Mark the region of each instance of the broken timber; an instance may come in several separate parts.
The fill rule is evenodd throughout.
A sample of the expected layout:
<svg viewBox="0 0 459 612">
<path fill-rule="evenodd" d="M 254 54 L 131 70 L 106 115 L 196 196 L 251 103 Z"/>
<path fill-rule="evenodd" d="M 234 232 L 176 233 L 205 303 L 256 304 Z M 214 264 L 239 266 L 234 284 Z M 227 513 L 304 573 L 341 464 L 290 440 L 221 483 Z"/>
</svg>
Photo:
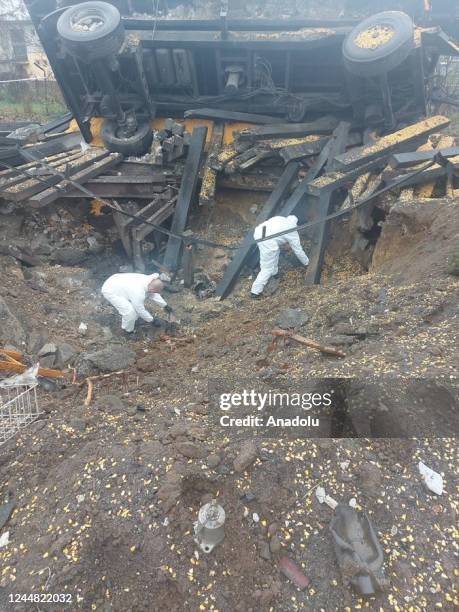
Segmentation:
<svg viewBox="0 0 459 612">
<path fill-rule="evenodd" d="M 285 119 L 251 113 L 237 112 L 220 109 L 202 108 L 187 110 L 184 114 L 184 118 L 210 119 L 215 121 L 232 122 L 243 122 L 257 124 L 273 124 L 282 123 Z"/>
<path fill-rule="evenodd" d="M 215 197 L 217 181 L 217 171 L 212 166 L 213 161 L 221 150 L 224 128 L 223 124 L 215 124 L 212 133 L 208 156 L 204 168 L 202 183 L 199 199 L 199 205 L 209 205 L 215 203 Z"/>
<path fill-rule="evenodd" d="M 281 148 L 278 153 L 286 163 L 290 161 L 300 159 L 318 154 L 322 149 L 328 140 L 327 138 L 301 144 L 295 144 Z"/>
<path fill-rule="evenodd" d="M 324 135 L 331 134 L 338 124 L 338 120 L 330 116 L 326 116 L 315 121 L 307 123 L 283 124 L 268 125 L 248 130 L 241 131 L 238 135 L 238 140 L 244 141 L 248 140 L 252 141 L 259 140 L 279 138 L 289 138 L 313 135 Z"/>
<path fill-rule="evenodd" d="M 239 248 L 226 269 L 223 277 L 216 288 L 216 295 L 223 299 L 230 293 L 249 256 L 257 248 L 253 241 L 253 228 L 246 235 Z M 299 163 L 292 162 L 287 165 L 274 190 L 270 195 L 256 219 L 256 225 L 258 225 L 271 217 L 281 203 L 287 196 L 292 184 L 298 173 Z"/>
<path fill-rule="evenodd" d="M 339 357 L 346 357 L 346 354 L 342 351 L 333 347 L 327 346 L 322 345 L 313 340 L 309 339 L 290 331 L 281 329 L 275 329 L 270 333 L 276 338 L 285 338 L 294 340 L 299 343 L 310 348 L 317 350 L 323 353 Z"/>
<path fill-rule="evenodd" d="M 83 185 L 89 180 L 97 176 L 103 172 L 115 166 L 122 161 L 122 155 L 119 153 L 111 153 L 97 162 L 88 168 L 82 170 L 71 176 L 69 180 L 63 180 L 54 187 L 45 190 L 29 198 L 30 205 L 36 208 L 45 206 L 62 196 L 67 190 L 74 187 L 74 182 Z M 80 192 L 82 196 L 85 194 Z"/>
<path fill-rule="evenodd" d="M 307 285 L 319 284 L 320 279 L 327 237 L 327 229 L 328 223 L 325 221 L 316 226 L 313 241 L 309 265 L 307 271 L 305 280 Z M 346 122 L 341 122 L 336 129 L 330 142 L 330 148 L 326 166 L 326 170 L 333 170 L 335 163 L 336 156 L 345 151 L 350 128 L 350 124 Z M 318 220 L 326 217 L 329 213 L 333 192 L 323 192 L 316 201 L 315 211 L 315 215 Z"/>
<path fill-rule="evenodd" d="M 434 165 L 415 175 L 410 177 L 408 173 L 406 176 L 406 180 L 403 184 L 403 188 L 407 187 L 431 182 L 446 175 L 446 168 L 435 163 Z M 383 171 L 382 177 L 386 185 L 391 185 L 396 183 L 403 179 L 405 175 L 403 174 L 399 174 L 392 170 Z M 453 160 L 456 158 L 449 158 Z"/>
<path fill-rule="evenodd" d="M 424 162 L 432 160 L 437 153 L 441 153 L 444 157 L 454 157 L 459 155 L 459 147 L 449 147 L 447 148 L 433 148 L 429 150 L 396 154 L 392 155 L 389 161 L 389 165 L 393 168 L 405 168 Z"/>
<path fill-rule="evenodd" d="M 449 125 L 450 120 L 445 117 L 438 115 L 421 121 L 383 137 L 373 144 L 367 145 L 354 149 L 342 154 L 337 155 L 335 159 L 335 165 L 338 170 L 351 170 L 361 165 L 369 163 L 379 158 L 388 156 L 402 147 L 423 138 L 427 138 L 432 133 Z"/>
<path fill-rule="evenodd" d="M 191 138 L 188 154 L 185 164 L 174 216 L 172 222 L 171 231 L 178 234 L 185 230 L 192 199 L 195 192 L 198 180 L 200 165 L 205 143 L 207 132 L 207 127 L 198 127 L 193 130 Z M 167 245 L 163 263 L 170 271 L 175 271 L 179 264 L 182 243 L 180 239 L 170 236 Z"/>
<path fill-rule="evenodd" d="M 53 169 L 57 174 L 49 174 L 40 180 L 33 178 L 26 179 L 22 182 L 5 189 L 0 190 L 0 195 L 6 199 L 15 202 L 21 202 L 42 191 L 59 183 L 63 180 L 62 175 L 66 173 L 70 179 L 77 173 L 98 161 L 108 156 L 109 152 L 105 150 L 95 149 L 80 156 L 75 160 L 68 163 L 64 160 Z"/>
<path fill-rule="evenodd" d="M 165 185 L 158 185 L 149 183 L 136 183 L 132 184 L 120 183 L 116 182 L 117 177 L 113 177 L 114 181 L 109 183 L 101 182 L 97 179 L 90 180 L 85 184 L 85 188 L 90 191 L 96 198 L 105 199 L 127 198 L 130 199 L 144 199 L 151 200 L 154 193 L 161 193 L 165 190 Z M 75 188 L 63 193 L 60 197 L 67 198 L 82 198 L 82 193 L 80 190 Z"/>
</svg>

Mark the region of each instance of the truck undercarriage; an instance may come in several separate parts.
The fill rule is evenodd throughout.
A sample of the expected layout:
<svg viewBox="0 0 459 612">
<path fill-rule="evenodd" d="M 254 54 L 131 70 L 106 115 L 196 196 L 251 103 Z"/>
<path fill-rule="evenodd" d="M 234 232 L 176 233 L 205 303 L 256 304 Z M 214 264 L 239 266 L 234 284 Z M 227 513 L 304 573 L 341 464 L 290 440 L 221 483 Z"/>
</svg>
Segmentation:
<svg viewBox="0 0 459 612">
<path fill-rule="evenodd" d="M 329 112 L 358 124 L 393 129 L 397 123 L 424 115 L 431 92 L 432 79 L 439 56 L 459 53 L 459 49 L 435 23 L 435 14 L 415 25 L 410 17 L 399 12 L 384 13 L 365 19 L 363 30 L 355 19 L 316 20 L 294 19 L 229 19 L 227 4 L 222 4 L 218 19 L 169 20 L 136 11 L 148 11 L 149 4 L 90 2 L 59 7 L 55 0 L 37 0 L 28 4 L 28 8 L 67 102 L 86 140 L 91 141 L 90 119 L 95 116 L 107 118 L 103 135 L 106 146 L 115 151 L 141 153 L 151 144 L 147 123 L 157 116 L 181 116 L 186 109 L 203 107 L 268 115 L 298 122 Z M 384 51 L 375 61 L 374 56 L 380 46 Z M 358 45 L 350 39 L 359 31 Z"/>
</svg>

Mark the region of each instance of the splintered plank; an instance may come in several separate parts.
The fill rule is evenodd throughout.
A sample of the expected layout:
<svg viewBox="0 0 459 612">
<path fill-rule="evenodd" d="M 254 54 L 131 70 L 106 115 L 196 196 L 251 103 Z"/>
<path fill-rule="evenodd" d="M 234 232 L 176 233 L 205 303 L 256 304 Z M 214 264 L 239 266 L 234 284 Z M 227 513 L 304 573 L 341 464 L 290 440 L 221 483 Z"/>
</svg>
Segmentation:
<svg viewBox="0 0 459 612">
<path fill-rule="evenodd" d="M 280 155 L 286 163 L 293 160 L 301 159 L 315 155 L 319 153 L 329 139 L 325 138 L 310 142 L 288 145 L 278 150 Z"/>
<path fill-rule="evenodd" d="M 72 154 L 78 150 L 74 149 L 75 150 L 61 152 L 55 155 L 54 155 L 33 161 L 17 166 L 16 168 L 0 171 L 0 185 L 5 185 L 4 181 L 10 178 L 20 176 L 24 177 L 24 175 L 20 172 L 24 170 L 28 171 L 35 168 L 39 167 L 40 162 L 44 162 L 48 164 L 52 164 L 53 162 L 61 160 Z"/>
<path fill-rule="evenodd" d="M 91 191 L 94 197 L 101 199 L 115 199 L 119 198 L 136 199 L 144 199 L 151 200 L 154 194 L 164 192 L 165 185 L 158 185 L 147 183 L 139 183 L 129 184 L 116 182 L 116 177 L 114 177 L 115 181 L 112 183 L 99 183 L 97 179 L 88 181 L 84 186 Z M 69 189 L 69 191 L 63 193 L 61 197 L 66 198 L 82 198 L 81 191 L 77 189 Z"/>
<path fill-rule="evenodd" d="M 37 164 L 28 169 L 23 166 L 18 167 L 23 171 L 18 175 L 8 178 L 0 179 L 0 193 L 3 191 L 10 190 L 13 186 L 18 185 L 34 177 L 38 177 L 46 181 L 52 174 L 53 172 L 39 164 Z M 56 168 L 64 163 L 68 164 L 82 157 L 83 153 L 80 150 L 70 155 L 66 153 L 58 160 L 53 161 L 49 163 L 45 162 L 49 168 Z"/>
<path fill-rule="evenodd" d="M 310 183 L 308 187 L 308 192 L 312 195 L 318 196 L 324 193 L 330 193 L 341 187 L 349 187 L 360 175 L 368 173 L 377 168 L 381 168 L 385 166 L 385 158 L 379 158 L 375 160 L 347 172 L 336 171 L 328 172 Z"/>
<path fill-rule="evenodd" d="M 207 127 L 198 127 L 193 130 L 191 138 L 189 149 L 185 164 L 181 183 L 177 199 L 177 203 L 171 227 L 171 231 L 177 234 L 181 233 L 185 230 L 192 199 L 195 192 L 198 180 L 200 166 L 207 134 Z M 176 270 L 179 264 L 182 243 L 181 239 L 170 236 L 167 245 L 163 264 L 172 271 Z"/>
<path fill-rule="evenodd" d="M 242 141 L 248 140 L 252 141 L 276 138 L 291 138 L 312 135 L 324 135 L 331 134 L 338 124 L 338 119 L 331 116 L 326 116 L 315 121 L 306 123 L 284 124 L 268 125 L 248 130 L 244 130 L 239 133 L 238 139 Z"/>
<path fill-rule="evenodd" d="M 273 124 L 282 123 L 284 119 L 264 115 L 249 113 L 229 111 L 221 109 L 204 108 L 187 110 L 184 114 L 184 118 L 209 119 L 216 121 L 221 121 L 228 122 L 232 121 L 237 122 L 243 122 L 257 124 Z"/>
<path fill-rule="evenodd" d="M 383 172 L 382 177 L 386 185 L 395 184 L 406 176 L 407 177 L 402 186 L 404 188 L 431 182 L 446 175 L 446 168 L 435 163 L 434 165 L 420 173 L 419 173 L 411 177 L 409 173 L 405 174 L 398 174 L 393 171 L 387 170 Z"/>
<path fill-rule="evenodd" d="M 225 174 L 231 174 L 242 169 L 247 168 L 246 164 L 253 165 L 266 157 L 271 156 L 274 154 L 262 147 L 253 147 L 245 151 L 235 157 L 225 165 L 224 170 Z"/>
<path fill-rule="evenodd" d="M 32 207 L 37 208 L 45 206 L 62 196 L 68 190 L 74 187 L 73 183 L 78 183 L 84 185 L 87 181 L 112 168 L 122 161 L 123 157 L 120 153 L 111 153 L 97 161 L 93 160 L 93 165 L 71 175 L 71 180 L 63 180 L 54 187 L 45 190 L 29 198 L 29 201 Z M 82 197 L 85 195 L 80 191 Z"/>
<path fill-rule="evenodd" d="M 215 203 L 215 198 L 217 179 L 217 171 L 212 166 L 212 162 L 217 156 L 221 149 L 224 129 L 223 124 L 216 124 L 213 129 L 211 139 L 208 155 L 204 168 L 202 183 L 199 199 L 199 205 L 209 205 Z"/>
<path fill-rule="evenodd" d="M 56 175 L 46 176 L 46 184 L 42 181 L 31 179 L 27 180 L 20 184 L 15 185 L 8 189 L 0 191 L 1 195 L 6 199 L 16 202 L 20 202 L 42 191 L 48 187 L 54 186 L 62 181 L 62 176 Z M 84 154 L 76 160 L 68 164 L 63 163 L 55 167 L 55 171 L 61 175 L 68 171 L 71 176 L 108 155 L 108 151 L 102 150 L 90 151 Z"/>
<path fill-rule="evenodd" d="M 223 299 L 230 293 L 238 277 L 250 255 L 255 251 L 257 247 L 253 242 L 253 228 L 246 235 L 239 248 L 233 257 L 226 269 L 223 276 L 216 289 L 216 295 Z M 293 182 L 297 176 L 299 164 L 295 162 L 292 162 L 287 165 L 276 186 L 268 198 L 265 204 L 256 219 L 256 225 L 258 225 L 271 217 L 284 199 L 286 198 Z"/>
<path fill-rule="evenodd" d="M 232 160 L 243 152 L 244 148 L 246 149 L 250 148 L 250 143 L 246 143 L 245 147 L 241 147 L 235 144 L 226 145 L 222 149 L 218 154 L 215 159 L 212 160 L 211 165 L 214 170 L 220 171 Z"/>
<path fill-rule="evenodd" d="M 335 161 L 337 170 L 350 170 L 364 164 L 366 164 L 382 157 L 386 157 L 395 152 L 405 145 L 416 141 L 422 138 L 426 138 L 432 133 L 449 125 L 450 120 L 444 116 L 438 115 L 421 121 L 383 137 L 373 144 L 367 145 L 353 149 L 345 153 L 336 156 Z"/>
<path fill-rule="evenodd" d="M 404 168 L 416 165 L 420 163 L 424 163 L 432 159 L 437 153 L 441 153 L 445 157 L 454 157 L 459 155 L 459 147 L 454 146 L 443 148 L 440 141 L 436 148 L 431 148 L 431 149 L 413 152 L 401 153 L 392 155 L 389 161 L 390 166 L 395 169 L 400 168 Z"/>
<path fill-rule="evenodd" d="M 267 175 L 263 172 L 262 174 L 245 174 L 239 172 L 229 175 L 223 175 L 218 178 L 218 183 L 219 187 L 225 188 L 242 190 L 271 192 L 275 187 L 280 177 L 272 175 L 274 176 Z"/>
<path fill-rule="evenodd" d="M 306 275 L 305 281 L 307 285 L 319 284 L 320 280 L 327 238 L 328 222 L 325 221 L 316 225 L 313 237 L 309 264 Z M 341 122 L 333 133 L 327 158 L 326 171 L 334 169 L 336 162 L 336 156 L 345 151 L 349 134 L 350 124 L 346 122 Z M 331 204 L 332 192 L 323 192 L 316 201 L 314 206 L 312 207 L 313 217 L 317 220 L 324 218 L 329 214 Z"/>
<path fill-rule="evenodd" d="M 454 157 L 454 155 L 459 155 L 459 147 L 453 147 L 455 140 L 452 136 L 447 135 L 443 135 L 437 143 L 436 148 L 428 152 L 432 152 L 435 154 L 439 152 L 445 157 Z M 432 182 L 421 185 L 416 188 L 414 194 L 420 198 L 429 198 L 433 195 L 436 183 L 436 181 L 432 181 Z M 449 152 L 453 151 L 453 154 L 444 154 L 445 151 Z M 447 190 L 448 188 L 449 181 L 447 181 Z"/>
</svg>

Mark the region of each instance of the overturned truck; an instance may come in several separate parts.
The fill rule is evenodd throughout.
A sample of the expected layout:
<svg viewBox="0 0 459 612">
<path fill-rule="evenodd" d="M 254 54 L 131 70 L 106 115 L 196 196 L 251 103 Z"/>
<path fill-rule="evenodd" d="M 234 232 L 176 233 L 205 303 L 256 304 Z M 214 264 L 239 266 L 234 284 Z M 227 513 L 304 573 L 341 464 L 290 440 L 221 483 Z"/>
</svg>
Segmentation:
<svg viewBox="0 0 459 612">
<path fill-rule="evenodd" d="M 230 19 L 227 3 L 223 3 L 217 19 L 170 20 L 151 14 L 155 4 L 138 0 L 121 0 L 111 3 L 96 0 L 80 3 L 60 2 L 56 0 L 33 0 L 26 3 L 61 89 L 85 139 L 91 141 L 91 117 L 104 118 L 101 134 L 106 149 L 128 155 L 141 155 L 149 149 L 152 139 L 151 120 L 158 116 L 182 116 L 187 109 L 211 108 L 221 112 L 220 119 L 225 119 L 225 112 L 265 115 L 295 122 L 313 119 L 328 112 L 353 123 L 389 131 L 402 121 L 409 121 L 425 114 L 432 90 L 432 78 L 440 55 L 458 55 L 459 48 L 439 26 L 445 22 L 443 13 L 410 13 L 415 17 L 396 11 L 387 11 L 366 17 L 363 21 L 352 19 L 320 20 L 290 19 Z M 457 15 L 446 20 L 453 29 Z"/>
</svg>

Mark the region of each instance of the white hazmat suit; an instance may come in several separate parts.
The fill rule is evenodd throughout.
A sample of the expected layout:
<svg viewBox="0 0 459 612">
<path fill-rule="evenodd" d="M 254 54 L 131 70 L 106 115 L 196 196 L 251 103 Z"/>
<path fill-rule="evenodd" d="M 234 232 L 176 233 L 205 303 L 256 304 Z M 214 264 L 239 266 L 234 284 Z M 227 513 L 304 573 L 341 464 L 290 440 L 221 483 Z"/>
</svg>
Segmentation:
<svg viewBox="0 0 459 612">
<path fill-rule="evenodd" d="M 280 246 L 288 243 L 301 263 L 305 266 L 309 264 L 309 260 L 301 245 L 299 234 L 295 229 L 298 224 L 298 217 L 291 215 L 287 217 L 276 216 L 269 219 L 256 227 L 254 231 L 254 239 L 257 240 L 263 238 L 263 228 L 266 228 L 265 237 L 290 229 L 295 230 L 281 236 L 260 242 L 258 244 L 260 256 L 260 271 L 255 280 L 251 289 L 251 293 L 255 295 L 260 295 L 271 277 L 278 273 L 278 265 L 280 250 Z"/>
<path fill-rule="evenodd" d="M 127 332 L 133 332 L 136 322 L 139 317 L 148 322 L 152 322 L 154 318 L 145 308 L 144 304 L 148 291 L 148 286 L 151 281 L 159 278 L 158 274 L 147 275 L 136 273 L 119 273 L 113 275 L 106 280 L 102 287 L 101 292 L 105 299 L 113 305 L 122 317 L 122 321 L 121 328 Z M 167 307 L 167 303 L 158 293 L 149 293 L 151 299 L 163 308 Z"/>
</svg>

